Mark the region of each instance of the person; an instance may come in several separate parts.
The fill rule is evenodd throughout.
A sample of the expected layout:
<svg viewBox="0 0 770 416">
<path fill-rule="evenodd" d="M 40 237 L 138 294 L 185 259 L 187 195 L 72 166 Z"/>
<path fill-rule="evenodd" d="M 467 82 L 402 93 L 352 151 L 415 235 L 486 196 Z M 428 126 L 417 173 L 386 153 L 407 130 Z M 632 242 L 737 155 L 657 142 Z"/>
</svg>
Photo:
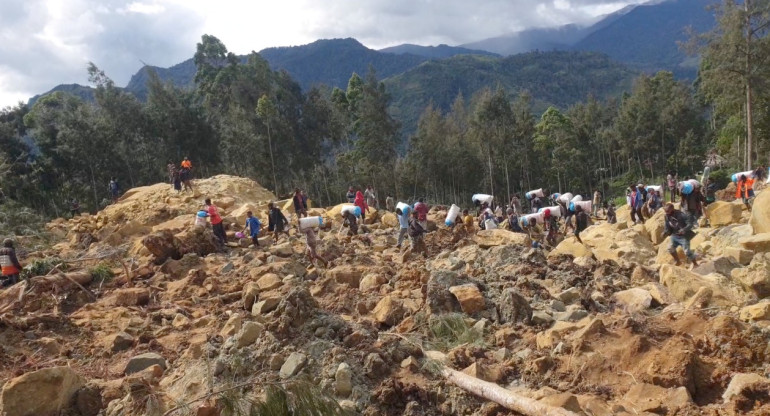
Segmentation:
<svg viewBox="0 0 770 416">
<path fill-rule="evenodd" d="M 192 192 L 194 192 L 193 187 L 191 183 L 191 172 L 190 168 L 184 167 L 182 167 L 179 171 L 180 180 L 184 186 L 184 191 L 187 191 L 188 189 Z"/>
<path fill-rule="evenodd" d="M 300 188 L 295 188 L 293 199 L 293 206 L 298 220 L 303 217 L 307 217 L 307 211 L 305 205 L 306 204 L 303 200 L 302 194 Z"/>
<path fill-rule="evenodd" d="M 386 208 L 389 212 L 393 212 L 395 208 L 395 202 L 393 197 L 391 196 L 387 196 L 386 199 Z"/>
<path fill-rule="evenodd" d="M 677 185 L 677 175 L 673 171 L 669 171 L 666 179 L 668 188 L 670 193 L 670 202 L 673 203 L 678 190 Z"/>
<path fill-rule="evenodd" d="M 22 267 L 18 261 L 14 247 L 14 243 L 12 239 L 6 238 L 3 243 L 3 246 L 0 250 L 0 265 L 2 272 L 2 283 L 0 286 L 5 287 L 18 283 L 19 277 Z"/>
<path fill-rule="evenodd" d="M 509 207 L 506 211 L 508 222 L 508 227 L 510 231 L 522 233 L 523 231 L 519 223 L 519 218 L 517 214 L 514 209 Z"/>
<path fill-rule="evenodd" d="M 425 203 L 423 198 L 419 198 L 417 203 L 414 206 L 414 213 L 416 211 L 418 220 L 423 229 L 427 231 L 427 215 L 429 210 L 427 205 Z"/>
<path fill-rule="evenodd" d="M 511 198 L 511 202 L 510 204 L 514 211 L 517 216 L 523 214 L 520 198 L 518 194 L 519 193 L 514 193 L 513 197 Z"/>
<path fill-rule="evenodd" d="M 669 203 L 665 205 L 664 236 L 671 236 L 669 248 L 668 250 L 674 259 L 677 266 L 681 266 L 681 262 L 677 253 L 677 247 L 681 246 L 687 257 L 696 268 L 698 265 L 695 254 L 690 248 L 690 241 L 695 235 L 693 228 L 695 220 L 693 216 L 687 215 L 683 212 L 674 208 L 673 204 Z"/>
<path fill-rule="evenodd" d="M 540 210 L 539 209 L 543 208 L 543 203 L 540 197 L 535 196 L 532 200 L 532 213 L 536 213 Z"/>
<path fill-rule="evenodd" d="M 348 203 L 352 204 L 354 203 L 356 198 L 356 194 L 354 190 L 353 186 L 350 186 L 346 195 L 346 196 Z"/>
<path fill-rule="evenodd" d="M 630 213 L 632 222 L 635 224 L 644 222 L 641 214 L 642 200 L 642 196 L 635 185 L 631 184 L 629 188 Z"/>
<path fill-rule="evenodd" d="M 558 230 L 558 220 L 556 216 L 551 214 L 550 210 L 546 209 L 544 212 L 544 219 L 547 225 L 548 229 L 546 241 L 551 247 L 555 247 L 557 243 L 556 238 Z"/>
<path fill-rule="evenodd" d="M 474 231 L 474 217 L 469 214 L 469 210 L 464 208 L 463 213 L 463 223 L 465 227 L 467 232 L 470 233 Z"/>
<path fill-rule="evenodd" d="M 349 210 L 342 214 L 344 221 L 343 226 L 348 225 L 348 236 L 354 236 L 358 234 L 358 228 L 357 219 L 355 215 Z"/>
<path fill-rule="evenodd" d="M 410 247 L 403 255 L 402 261 L 406 262 L 412 253 L 421 253 L 426 259 L 428 256 L 428 251 L 424 241 L 423 235 L 425 234 L 426 230 L 422 225 L 419 219 L 419 212 L 415 210 L 409 223 L 408 233 L 410 238 Z"/>
<path fill-rule="evenodd" d="M 74 198 L 73 198 L 70 203 L 70 212 L 73 218 L 77 215 L 80 215 L 80 205 L 78 199 Z"/>
<path fill-rule="evenodd" d="M 172 178 L 173 186 L 174 190 L 178 193 L 182 191 L 182 181 L 180 171 L 178 170 L 174 167 L 173 177 Z"/>
<path fill-rule="evenodd" d="M 109 183 L 108 187 L 112 200 L 113 203 L 117 202 L 118 199 L 120 195 L 120 187 L 118 182 L 116 178 L 112 177 L 110 182 Z"/>
<path fill-rule="evenodd" d="M 615 209 L 615 205 L 614 202 L 610 202 L 607 211 L 607 221 L 609 224 L 613 224 L 617 223 L 617 217 Z"/>
<path fill-rule="evenodd" d="M 650 190 L 649 193 L 647 205 L 649 213 L 649 217 L 651 217 L 662 207 L 662 203 L 661 198 L 657 190 Z"/>
<path fill-rule="evenodd" d="M 705 201 L 704 205 L 707 206 L 712 203 L 716 202 L 716 197 L 717 185 L 712 178 L 708 178 L 705 185 L 704 189 L 705 197 Z"/>
<path fill-rule="evenodd" d="M 575 223 L 575 229 L 574 234 L 579 243 L 583 243 L 580 237 L 580 233 L 585 230 L 588 226 L 588 215 L 586 214 L 581 206 L 576 206 Z"/>
<path fill-rule="evenodd" d="M 317 252 L 317 246 L 318 240 L 315 231 L 313 227 L 307 226 L 309 227 L 300 227 L 300 231 L 301 231 L 305 234 L 306 242 L 306 248 L 305 252 L 311 264 L 315 265 L 315 260 L 320 261 L 324 267 L 327 267 L 327 263 Z"/>
<path fill-rule="evenodd" d="M 289 222 L 288 221 L 280 209 L 275 203 L 271 201 L 268 205 L 268 220 L 269 218 L 268 230 L 274 233 L 274 240 L 277 242 L 281 233 L 285 233 L 288 237 L 289 234 L 288 229 Z"/>
<path fill-rule="evenodd" d="M 192 164 L 188 157 L 184 157 L 183 161 L 181 163 L 181 167 L 185 169 L 192 170 Z"/>
<path fill-rule="evenodd" d="M 369 209 L 369 205 L 366 203 L 364 195 L 359 189 L 357 192 L 356 190 L 356 197 L 355 195 L 354 205 L 360 208 L 361 212 L 361 217 L 362 221 L 365 221 L 366 215 L 366 213 Z"/>
<path fill-rule="evenodd" d="M 375 192 L 370 184 L 366 189 L 364 195 L 366 202 L 368 206 L 376 207 L 377 205 Z"/>
<path fill-rule="evenodd" d="M 252 211 L 248 211 L 244 230 L 244 234 L 248 229 L 253 244 L 255 248 L 259 246 L 258 237 L 261 227 L 261 223 L 258 218 L 254 216 Z"/>
<path fill-rule="evenodd" d="M 637 207 L 638 208 L 637 213 L 638 218 L 642 224 L 643 222 L 644 224 L 645 218 L 643 211 L 643 207 L 646 205 L 648 198 L 648 193 L 644 184 L 640 183 L 636 185 L 637 195 L 639 195 L 638 199 L 640 203 Z"/>
<path fill-rule="evenodd" d="M 537 242 L 538 246 L 542 244 L 543 235 L 541 230 L 538 224 L 537 218 L 530 218 L 526 227 L 526 230 L 530 238 L 533 242 Z"/>
<path fill-rule="evenodd" d="M 681 193 L 681 201 L 680 205 L 685 212 L 692 216 L 696 222 L 701 216 L 703 212 L 703 195 L 700 186 L 697 186 L 688 194 Z"/>
<path fill-rule="evenodd" d="M 598 218 L 598 214 L 600 207 L 602 203 L 602 196 L 601 192 L 597 189 L 596 189 L 593 195 L 592 206 L 592 216 Z"/>
<path fill-rule="evenodd" d="M 170 183 L 173 185 L 174 183 L 175 174 L 178 172 L 175 163 L 171 160 L 169 160 L 167 164 L 167 171 L 169 178 Z"/>
<path fill-rule="evenodd" d="M 481 230 L 496 228 L 496 220 L 492 211 L 487 202 L 484 202 L 481 206 L 481 210 L 478 217 L 479 225 Z"/>
<path fill-rule="evenodd" d="M 737 184 L 736 194 L 735 195 L 736 199 L 741 199 L 749 211 L 752 209 L 750 201 L 754 195 L 753 190 L 754 178 L 749 178 L 745 175 L 741 175 L 740 179 Z"/>
<path fill-rule="evenodd" d="M 495 208 L 494 215 L 495 213 L 495 218 L 498 223 L 502 223 L 504 219 L 503 216 L 503 210 L 501 206 L 499 205 Z"/>
<path fill-rule="evenodd" d="M 221 244 L 225 244 L 227 239 L 225 233 L 224 226 L 222 218 L 218 213 L 218 209 L 212 202 L 210 198 L 206 198 L 204 202 L 204 208 L 206 211 L 210 220 L 212 226 L 212 230 L 215 236 L 219 240 Z"/>
<path fill-rule="evenodd" d="M 768 171 L 764 165 L 760 165 L 755 170 L 753 174 L 753 185 L 752 189 L 756 191 L 763 189 L 768 175 Z"/>
<path fill-rule="evenodd" d="M 305 214 L 306 218 L 307 217 L 308 205 L 308 198 L 304 190 L 301 190 L 301 196 L 302 206 L 304 210 Z"/>
<path fill-rule="evenodd" d="M 399 233 L 397 244 L 396 248 L 401 248 L 402 243 L 404 239 L 407 235 L 409 224 L 409 220 L 412 211 L 411 207 L 407 206 L 404 210 L 396 208 L 396 213 L 399 223 L 400 228 Z"/>
</svg>

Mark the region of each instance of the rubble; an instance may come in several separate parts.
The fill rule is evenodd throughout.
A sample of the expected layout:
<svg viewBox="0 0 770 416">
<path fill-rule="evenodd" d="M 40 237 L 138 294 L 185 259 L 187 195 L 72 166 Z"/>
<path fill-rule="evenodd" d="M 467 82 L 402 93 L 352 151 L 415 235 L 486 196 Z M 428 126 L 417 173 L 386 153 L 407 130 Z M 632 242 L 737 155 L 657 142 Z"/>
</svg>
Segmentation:
<svg viewBox="0 0 770 416">
<path fill-rule="evenodd" d="M 582 233 L 583 245 L 570 235 L 553 250 L 533 249 L 528 235 L 501 229 L 471 233 L 442 226 L 446 208 L 435 207 L 428 215 L 434 230 L 425 239 L 430 255 L 403 263 L 396 242 L 398 222 L 393 213 L 373 211 L 367 215 L 368 235 L 351 238 L 337 234 L 338 226 L 319 230 L 318 251 L 329 265 L 311 265 L 304 256 L 304 240 L 289 209 L 286 213 L 293 226 L 275 245 L 265 230 L 258 248 L 243 244 L 234 236 L 249 209 L 264 222 L 267 202 L 276 198 L 250 179 L 219 176 L 196 181 L 196 194 L 176 194 L 166 183 L 134 189 L 100 213 L 49 223 L 63 241 L 32 256 L 95 260 L 73 262 L 71 271 L 36 277 L 0 293 L 0 385 L 0 414 L 142 415 L 140 391 L 150 392 L 166 410 L 221 388 L 243 382 L 242 393 L 263 398 L 269 385 L 307 380 L 337 403 L 360 414 L 504 414 L 500 408 L 455 386 L 437 369 L 454 370 L 472 379 L 507 387 L 550 409 L 587 414 L 766 414 L 766 377 L 770 372 L 770 306 L 770 259 L 761 225 L 762 207 L 738 215 L 739 203 L 719 202 L 710 209 L 711 227 L 700 227 L 693 245 L 699 256 L 700 267 L 674 266 L 662 229 L 662 210 L 642 225 L 630 225 L 627 209 L 618 209 L 618 225 L 598 221 Z M 192 217 L 206 196 L 219 206 L 230 237 L 226 248 L 219 246 L 207 228 L 194 229 Z M 217 414 L 217 395 L 189 405 L 197 415 Z M 339 207 L 312 209 L 328 227 L 339 222 Z M 100 281 L 88 271 L 103 262 L 113 270 L 114 278 Z M 11 410 L 31 397 L 45 397 L 42 410 Z"/>
</svg>

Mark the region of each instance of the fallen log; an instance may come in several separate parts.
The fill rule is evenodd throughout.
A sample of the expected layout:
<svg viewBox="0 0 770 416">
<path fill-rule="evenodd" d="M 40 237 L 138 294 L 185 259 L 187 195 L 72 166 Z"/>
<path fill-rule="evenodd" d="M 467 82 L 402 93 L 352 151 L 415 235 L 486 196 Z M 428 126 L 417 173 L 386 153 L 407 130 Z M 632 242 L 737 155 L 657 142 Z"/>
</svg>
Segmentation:
<svg viewBox="0 0 770 416">
<path fill-rule="evenodd" d="M 496 384 L 484 381 L 455 370 L 444 367 L 442 371 L 443 376 L 449 381 L 462 389 L 482 398 L 489 400 L 509 409 L 527 416 L 578 416 L 577 414 L 565 409 L 548 405 L 527 397 L 519 395 Z"/>
</svg>

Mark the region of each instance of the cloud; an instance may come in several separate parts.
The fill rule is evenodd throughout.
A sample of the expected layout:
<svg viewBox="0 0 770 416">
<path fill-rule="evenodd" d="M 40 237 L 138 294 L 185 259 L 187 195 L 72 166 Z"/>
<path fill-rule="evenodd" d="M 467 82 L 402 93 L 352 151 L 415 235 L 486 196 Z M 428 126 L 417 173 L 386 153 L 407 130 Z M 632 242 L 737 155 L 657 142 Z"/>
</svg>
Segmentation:
<svg viewBox="0 0 770 416">
<path fill-rule="evenodd" d="M 201 35 L 207 33 L 219 37 L 231 51 L 242 54 L 272 46 L 288 46 L 308 43 L 321 38 L 354 37 L 369 47 L 378 48 L 404 43 L 431 45 L 442 43 L 455 45 L 497 36 L 530 27 L 545 27 L 577 22 L 588 22 L 596 16 L 642 0 L 415 0 L 220 0 L 1 0 L 0 5 L 0 106 L 13 105 L 18 99 L 46 91 L 60 83 L 87 83 L 86 64 L 91 60 L 122 86 L 145 63 L 167 67 L 192 57 Z"/>
</svg>

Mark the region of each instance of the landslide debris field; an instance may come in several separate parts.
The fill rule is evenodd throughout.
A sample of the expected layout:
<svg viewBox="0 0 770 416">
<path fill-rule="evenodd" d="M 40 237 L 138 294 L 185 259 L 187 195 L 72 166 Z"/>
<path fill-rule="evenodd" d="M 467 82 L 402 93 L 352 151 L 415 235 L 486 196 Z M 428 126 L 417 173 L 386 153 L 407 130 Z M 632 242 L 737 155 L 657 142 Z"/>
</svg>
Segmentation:
<svg viewBox="0 0 770 416">
<path fill-rule="evenodd" d="M 770 300 L 770 253 L 770 191 L 759 192 L 752 213 L 739 202 L 719 201 L 709 208 L 711 226 L 698 228 L 692 245 L 702 259 L 699 268 L 676 267 L 668 254 L 661 210 L 643 225 L 630 225 L 627 211 L 619 210 L 619 224 L 597 221 L 581 235 L 584 245 L 570 236 L 550 252 L 531 248 L 528 236 L 497 229 L 472 233 L 442 227 L 445 211 L 433 207 L 426 242 L 431 254 L 404 262 L 396 246 L 397 220 L 394 214 L 375 211 L 367 215 L 368 237 L 351 237 L 338 233 L 340 207 L 310 210 L 310 215 L 325 216 L 318 249 L 329 267 L 313 267 L 304 256 L 304 238 L 294 229 L 276 243 L 265 233 L 257 249 L 234 238 L 251 209 L 266 223 L 266 204 L 276 197 L 252 181 L 226 175 L 197 181 L 195 194 L 176 194 L 167 183 L 133 189 L 99 214 L 52 221 L 46 228 L 61 242 L 48 249 L 28 253 L 22 264 L 38 264 L 45 273 L 0 292 L 0 415 L 189 415 L 284 414 L 269 408 L 279 402 L 291 409 L 311 408 L 318 414 L 407 415 L 506 415 L 518 413 L 461 389 L 444 377 L 448 367 L 571 415 L 770 415 Z M 227 253 L 218 253 L 210 230 L 193 230 L 193 215 L 207 196 L 222 210 L 231 240 Z"/>
</svg>

